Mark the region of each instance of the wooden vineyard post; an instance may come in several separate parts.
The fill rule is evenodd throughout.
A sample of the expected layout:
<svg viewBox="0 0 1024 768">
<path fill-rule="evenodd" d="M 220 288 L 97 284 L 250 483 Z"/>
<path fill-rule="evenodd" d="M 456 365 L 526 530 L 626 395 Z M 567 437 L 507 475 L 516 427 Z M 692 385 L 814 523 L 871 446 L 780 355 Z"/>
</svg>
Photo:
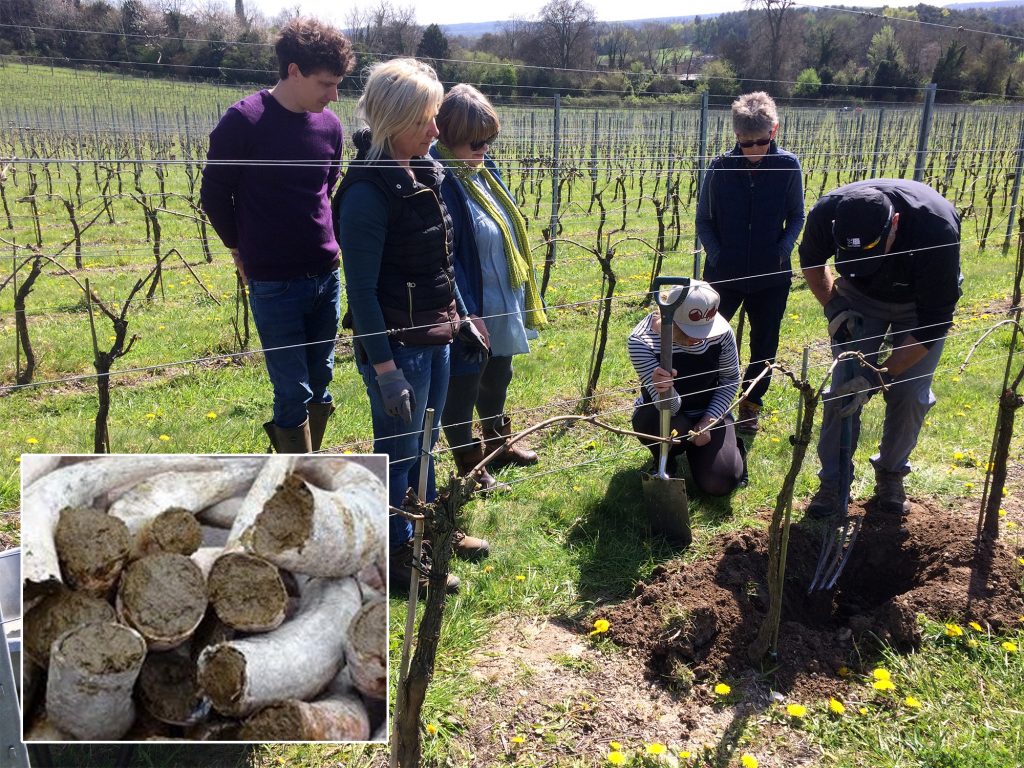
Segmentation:
<svg viewBox="0 0 1024 768">
<path fill-rule="evenodd" d="M 552 242 L 548 255 L 549 262 L 553 265 L 556 260 L 556 245 L 554 241 L 558 233 L 559 199 L 559 167 L 561 128 L 560 94 L 556 93 L 554 97 L 553 124 L 552 163 L 551 171 L 552 175 L 552 185 L 549 229 Z"/>
<path fill-rule="evenodd" d="M 1021 179 L 1021 174 L 1024 169 L 1024 119 L 1022 119 L 1018 139 L 1018 143 L 1010 209 L 1008 215 L 1007 229 L 1003 245 L 1004 251 L 1008 249 L 1012 238 L 1012 231 L 1019 198 Z"/>
<path fill-rule="evenodd" d="M 697 157 L 697 184 L 696 195 L 698 202 L 704 177 L 705 168 L 707 164 L 706 160 L 707 150 L 707 135 L 709 111 L 709 97 L 706 91 L 701 96 Z M 695 232 L 694 243 L 694 252 L 693 256 L 694 262 L 693 274 L 694 278 L 700 278 L 701 246 L 699 235 Z"/>
<path fill-rule="evenodd" d="M 913 181 L 923 182 L 927 156 L 931 121 L 937 85 L 931 82 L 926 88 L 916 152 L 916 156 Z"/>
</svg>

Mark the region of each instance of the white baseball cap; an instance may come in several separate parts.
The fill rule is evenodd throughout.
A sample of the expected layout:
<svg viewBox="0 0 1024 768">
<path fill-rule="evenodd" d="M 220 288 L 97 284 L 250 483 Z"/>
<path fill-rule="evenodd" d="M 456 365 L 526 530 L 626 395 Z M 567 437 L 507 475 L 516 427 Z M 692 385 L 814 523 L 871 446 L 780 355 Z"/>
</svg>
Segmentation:
<svg viewBox="0 0 1024 768">
<path fill-rule="evenodd" d="M 728 321 L 718 313 L 720 297 L 717 291 L 707 282 L 700 280 L 691 280 L 688 292 L 681 305 L 674 312 L 674 323 L 690 337 L 703 339 L 723 334 L 730 329 Z M 680 291 L 684 290 L 684 286 L 672 286 L 661 291 L 661 303 L 671 304 L 678 298 Z"/>
</svg>

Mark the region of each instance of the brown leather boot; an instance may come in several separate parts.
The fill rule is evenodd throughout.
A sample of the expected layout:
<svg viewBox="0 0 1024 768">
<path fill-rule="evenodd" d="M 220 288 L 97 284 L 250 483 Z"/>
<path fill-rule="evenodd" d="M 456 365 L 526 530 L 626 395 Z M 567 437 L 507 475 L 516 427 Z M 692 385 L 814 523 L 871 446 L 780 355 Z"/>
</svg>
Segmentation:
<svg viewBox="0 0 1024 768">
<path fill-rule="evenodd" d="M 505 450 L 500 453 L 489 463 L 492 468 L 499 468 L 510 465 L 521 466 L 529 466 L 538 463 L 538 454 L 519 442 L 508 448 L 507 443 L 512 433 L 511 422 L 508 416 L 503 414 L 494 418 L 491 427 L 484 426 L 483 431 L 486 455 L 504 446 Z"/>
<path fill-rule="evenodd" d="M 263 426 L 270 439 L 272 448 L 278 453 L 284 454 L 311 453 L 311 442 L 309 418 L 299 426 L 285 430 L 272 422 L 266 422 Z"/>
<path fill-rule="evenodd" d="M 452 449 L 453 458 L 456 465 L 457 472 L 460 477 L 465 477 L 485 456 L 483 444 L 478 438 L 471 445 Z M 483 467 L 477 472 L 476 479 L 480 485 L 480 489 L 484 492 L 492 491 L 499 487 L 497 480 Z"/>
<path fill-rule="evenodd" d="M 314 403 L 310 402 L 307 406 L 309 417 L 309 425 L 310 439 L 312 451 L 319 451 L 322 444 L 323 438 L 326 428 L 327 422 L 336 409 L 333 403 Z"/>
<path fill-rule="evenodd" d="M 418 595 L 419 599 L 425 599 L 427 590 L 429 586 L 431 564 L 429 554 L 429 542 L 425 541 L 419 567 L 414 566 L 413 549 L 413 541 L 410 540 L 402 544 L 391 548 L 389 552 L 389 592 L 394 596 L 403 596 L 408 597 L 412 573 L 415 567 L 420 588 Z M 456 594 L 460 587 L 460 581 L 457 576 L 449 573 L 446 578 L 445 588 L 446 594 Z"/>
</svg>

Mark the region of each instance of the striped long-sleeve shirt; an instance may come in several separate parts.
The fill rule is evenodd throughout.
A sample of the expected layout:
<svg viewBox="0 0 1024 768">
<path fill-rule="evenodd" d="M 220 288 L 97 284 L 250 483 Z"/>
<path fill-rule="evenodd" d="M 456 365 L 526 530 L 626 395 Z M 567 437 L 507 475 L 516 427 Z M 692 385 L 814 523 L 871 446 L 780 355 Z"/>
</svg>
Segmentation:
<svg viewBox="0 0 1024 768">
<path fill-rule="evenodd" d="M 720 345 L 718 377 L 717 384 L 705 411 L 685 411 L 686 415 L 693 417 L 707 416 L 717 418 L 727 412 L 739 386 L 740 377 L 738 356 L 734 334 L 731 329 L 726 333 L 706 339 L 692 346 L 684 346 L 673 342 L 673 355 L 702 355 L 714 345 Z M 658 397 L 653 385 L 653 372 L 659 364 L 660 346 L 659 333 L 653 328 L 653 322 L 657 314 L 651 313 L 644 318 L 632 329 L 627 343 L 630 360 L 651 401 L 656 401 Z M 680 377 L 675 381 L 670 412 L 676 416 L 681 406 L 680 392 L 687 392 L 687 381 L 680 370 Z M 636 406 L 642 405 L 645 401 L 642 395 L 636 402 Z"/>
</svg>

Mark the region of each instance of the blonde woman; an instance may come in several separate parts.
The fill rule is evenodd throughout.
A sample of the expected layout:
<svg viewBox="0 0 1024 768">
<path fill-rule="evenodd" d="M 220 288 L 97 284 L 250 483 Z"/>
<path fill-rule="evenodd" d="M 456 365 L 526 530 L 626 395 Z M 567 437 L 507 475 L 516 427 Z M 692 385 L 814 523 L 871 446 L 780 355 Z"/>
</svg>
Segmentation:
<svg viewBox="0 0 1024 768">
<path fill-rule="evenodd" d="M 367 125 L 353 136 L 359 154 L 350 165 L 335 198 L 335 224 L 341 249 L 351 321 L 356 337 L 356 359 L 370 400 L 375 452 L 389 454 L 389 501 L 400 508 L 407 489 L 417 487 L 421 427 L 426 407 L 442 412 L 448 385 L 450 343 L 458 336 L 478 355 L 487 355 L 486 342 L 469 321 L 455 282 L 451 256 L 452 225 L 439 194 L 444 169 L 427 154 L 438 132 L 435 120 L 444 92 L 432 68 L 413 59 L 397 59 L 372 66 L 356 114 Z M 390 523 L 390 571 L 393 584 L 400 589 L 409 582 L 412 565 L 411 523 L 401 516 L 392 516 Z M 457 541 L 457 554 L 471 558 L 486 555 L 487 543 L 464 536 Z M 435 494 L 432 459 L 426 500 Z M 447 589 L 455 592 L 459 583 L 452 576 Z M 435 426 L 432 443 L 439 435 Z"/>
<path fill-rule="evenodd" d="M 513 356 L 529 353 L 528 330 L 542 327 L 547 322 L 535 281 L 524 219 L 488 152 L 501 130 L 498 115 L 485 96 L 469 84 L 455 85 L 444 98 L 437 119 L 439 140 L 431 151 L 447 168 L 441 192 L 454 224 L 454 259 L 457 284 L 470 314 L 482 319 L 488 333 L 492 355 L 489 359 L 478 360 L 458 339 L 453 346 L 449 390 L 443 418 L 445 433 L 459 472 L 465 474 L 488 454 L 504 446 L 490 466 L 529 465 L 538 462 L 537 454 L 519 443 L 507 445 L 512 422 L 504 412 L 507 392 L 513 373 Z M 473 410 L 479 413 L 485 442 L 473 437 Z M 493 488 L 497 482 L 485 471 L 480 479 L 485 488 Z"/>
</svg>

